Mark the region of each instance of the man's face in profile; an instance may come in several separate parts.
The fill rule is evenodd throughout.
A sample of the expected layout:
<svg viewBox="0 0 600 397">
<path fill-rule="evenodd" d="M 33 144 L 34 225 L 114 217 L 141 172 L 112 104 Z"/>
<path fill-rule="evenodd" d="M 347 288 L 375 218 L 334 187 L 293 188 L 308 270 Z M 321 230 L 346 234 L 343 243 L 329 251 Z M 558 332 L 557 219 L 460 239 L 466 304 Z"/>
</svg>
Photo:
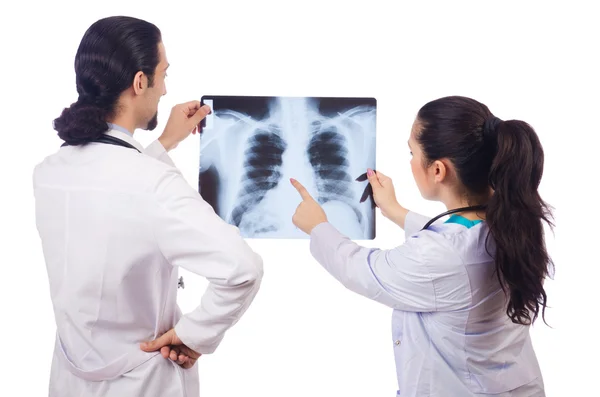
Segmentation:
<svg viewBox="0 0 600 397">
<path fill-rule="evenodd" d="M 153 84 L 147 88 L 147 100 L 148 106 L 153 108 L 154 113 L 153 117 L 149 120 L 145 129 L 151 131 L 157 127 L 158 121 L 158 106 L 162 96 L 166 95 L 166 85 L 165 80 L 167 73 L 166 74 L 169 65 L 163 43 L 162 42 L 158 44 L 159 58 L 159 62 L 155 70 L 153 78 Z"/>
<path fill-rule="evenodd" d="M 158 110 L 153 117 L 149 121 L 145 130 L 152 131 L 157 127 L 158 122 L 157 118 L 158 114 Z"/>
</svg>

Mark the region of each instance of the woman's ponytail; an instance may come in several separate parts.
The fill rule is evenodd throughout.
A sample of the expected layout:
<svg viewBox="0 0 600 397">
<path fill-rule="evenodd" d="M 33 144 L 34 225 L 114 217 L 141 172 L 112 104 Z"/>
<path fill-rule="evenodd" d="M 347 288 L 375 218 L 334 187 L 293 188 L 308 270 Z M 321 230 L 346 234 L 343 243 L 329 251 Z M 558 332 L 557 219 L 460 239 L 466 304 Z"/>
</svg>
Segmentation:
<svg viewBox="0 0 600 397">
<path fill-rule="evenodd" d="M 488 204 L 486 212 L 486 221 L 495 244 L 495 263 L 497 276 L 503 289 L 509 296 L 507 313 L 513 322 L 521 324 L 532 324 L 538 316 L 541 307 L 544 316 L 547 299 L 543 284 L 545 278 L 548 274 L 548 267 L 552 262 L 546 250 L 544 236 L 543 221 L 552 226 L 550 207 L 539 197 L 538 188 L 543 172 L 544 154 L 541 144 L 534 130 L 525 122 L 516 120 L 502 121 L 492 116 L 484 123 L 483 138 L 495 153 L 489 174 L 489 183 L 494 192 Z"/>
</svg>

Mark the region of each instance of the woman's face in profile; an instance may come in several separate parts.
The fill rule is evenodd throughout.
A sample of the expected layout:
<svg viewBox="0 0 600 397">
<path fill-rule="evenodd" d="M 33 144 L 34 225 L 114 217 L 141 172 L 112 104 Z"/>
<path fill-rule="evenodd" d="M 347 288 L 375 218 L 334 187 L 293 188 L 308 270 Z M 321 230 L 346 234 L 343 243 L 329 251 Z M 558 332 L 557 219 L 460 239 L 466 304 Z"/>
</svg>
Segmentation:
<svg viewBox="0 0 600 397">
<path fill-rule="evenodd" d="M 410 163 L 413 176 L 416 184 L 423 198 L 427 199 L 430 193 L 427 181 L 427 170 L 425 169 L 423 155 L 421 148 L 416 139 L 421 128 L 421 125 L 418 119 L 415 119 L 411 131 L 408 142 L 409 149 L 411 153 L 411 159 Z"/>
</svg>

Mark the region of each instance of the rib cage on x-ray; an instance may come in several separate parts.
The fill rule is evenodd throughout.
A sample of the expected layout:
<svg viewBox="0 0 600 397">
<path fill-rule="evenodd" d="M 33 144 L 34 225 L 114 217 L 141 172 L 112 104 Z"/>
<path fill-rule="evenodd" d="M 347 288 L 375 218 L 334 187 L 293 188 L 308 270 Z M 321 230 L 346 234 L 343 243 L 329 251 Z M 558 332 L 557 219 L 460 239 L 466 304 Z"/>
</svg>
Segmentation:
<svg viewBox="0 0 600 397">
<path fill-rule="evenodd" d="M 346 99 L 292 98 L 269 98 L 237 97 L 210 97 L 213 104 L 211 127 L 203 129 L 201 140 L 199 190 L 201 194 L 223 219 L 239 228 L 244 237 L 302 238 L 307 236 L 293 226 L 291 219 L 300 201 L 300 196 L 289 182 L 289 177 L 299 180 L 323 207 L 331 223 L 351 239 L 374 239 L 374 212 L 370 202 L 358 203 L 367 182 L 356 182 L 356 177 L 366 172 L 366 168 L 375 168 L 375 100 L 366 99 L 347 103 Z"/>
<path fill-rule="evenodd" d="M 241 182 L 241 190 L 238 194 L 238 203 L 231 212 L 231 219 L 233 224 L 239 227 L 245 213 L 252 210 L 265 196 L 271 190 L 277 186 L 281 179 L 282 157 L 287 145 L 280 136 L 278 127 L 270 124 L 267 129 L 257 129 L 255 134 L 248 139 L 248 147 L 245 151 L 244 172 Z M 265 224 L 254 226 L 257 233 L 277 230 L 274 225 Z"/>
<path fill-rule="evenodd" d="M 314 128 L 313 135 L 310 140 L 307 151 L 310 163 L 315 173 L 317 190 L 319 194 L 317 200 L 322 204 L 332 200 L 339 200 L 344 202 L 351 206 L 354 211 L 359 222 L 362 222 L 362 215 L 357 205 L 358 201 L 351 188 L 354 178 L 348 173 L 349 167 L 347 141 L 345 137 L 339 133 L 336 125 L 329 125 L 314 121 L 313 126 Z"/>
</svg>

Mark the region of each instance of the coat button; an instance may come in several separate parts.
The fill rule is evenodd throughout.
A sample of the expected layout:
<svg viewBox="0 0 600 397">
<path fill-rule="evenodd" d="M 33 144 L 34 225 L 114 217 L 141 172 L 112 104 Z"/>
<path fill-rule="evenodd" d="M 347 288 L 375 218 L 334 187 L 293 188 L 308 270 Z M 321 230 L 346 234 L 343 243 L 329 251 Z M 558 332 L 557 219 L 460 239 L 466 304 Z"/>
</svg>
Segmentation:
<svg viewBox="0 0 600 397">
<path fill-rule="evenodd" d="M 401 341 L 400 340 L 396 340 L 395 343 L 396 345 L 400 345 L 401 343 Z"/>
</svg>

